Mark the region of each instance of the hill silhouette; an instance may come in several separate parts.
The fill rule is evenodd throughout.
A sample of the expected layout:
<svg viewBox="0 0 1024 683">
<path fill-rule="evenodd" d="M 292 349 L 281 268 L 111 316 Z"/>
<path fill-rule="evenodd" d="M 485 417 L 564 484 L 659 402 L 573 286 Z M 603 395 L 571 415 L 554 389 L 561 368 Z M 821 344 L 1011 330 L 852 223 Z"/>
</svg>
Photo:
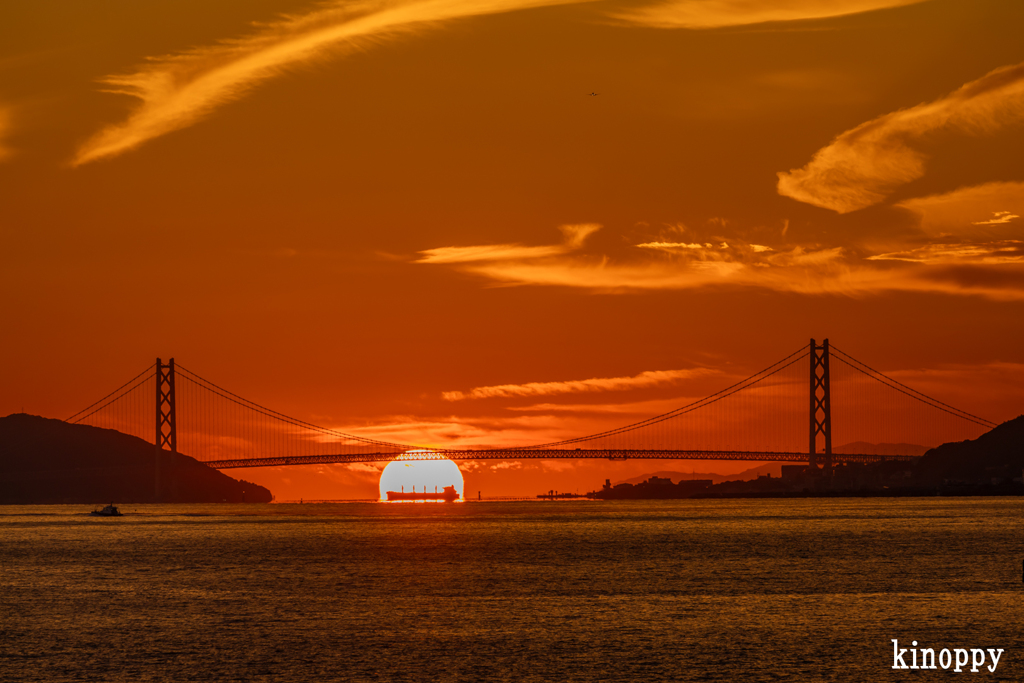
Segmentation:
<svg viewBox="0 0 1024 683">
<path fill-rule="evenodd" d="M 926 482 L 940 482 L 944 480 L 979 481 L 993 479 L 1022 477 L 1024 466 L 1024 415 L 1001 424 L 974 440 L 946 443 L 930 450 L 915 463 L 914 476 Z"/>
<path fill-rule="evenodd" d="M 0 418 L 0 504 L 104 503 L 114 501 L 121 503 L 155 503 L 155 446 L 145 440 L 113 430 L 75 424 L 21 413 Z M 272 493 L 262 486 L 232 478 L 186 455 L 163 452 L 161 456 L 161 503 L 270 502 Z"/>
</svg>

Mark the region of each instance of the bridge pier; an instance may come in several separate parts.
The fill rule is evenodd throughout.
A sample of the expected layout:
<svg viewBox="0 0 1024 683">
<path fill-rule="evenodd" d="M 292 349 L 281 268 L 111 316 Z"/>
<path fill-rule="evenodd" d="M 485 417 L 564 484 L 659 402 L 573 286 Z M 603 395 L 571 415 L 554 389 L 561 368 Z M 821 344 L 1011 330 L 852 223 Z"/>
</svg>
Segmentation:
<svg viewBox="0 0 1024 683">
<path fill-rule="evenodd" d="M 174 361 L 172 357 L 167 364 L 163 364 L 160 358 L 156 358 L 156 396 L 155 459 L 154 502 L 161 502 L 161 462 L 165 445 L 173 453 L 177 454 L 175 395 L 175 380 Z"/>
<path fill-rule="evenodd" d="M 811 468 L 817 469 L 821 466 L 826 476 L 831 476 L 833 463 L 832 452 L 829 351 L 829 342 L 826 338 L 820 346 L 812 337 L 809 348 L 810 364 L 810 391 L 809 454 L 808 463 Z M 820 433 L 824 436 L 824 452 L 819 456 L 817 448 L 817 438 Z"/>
</svg>

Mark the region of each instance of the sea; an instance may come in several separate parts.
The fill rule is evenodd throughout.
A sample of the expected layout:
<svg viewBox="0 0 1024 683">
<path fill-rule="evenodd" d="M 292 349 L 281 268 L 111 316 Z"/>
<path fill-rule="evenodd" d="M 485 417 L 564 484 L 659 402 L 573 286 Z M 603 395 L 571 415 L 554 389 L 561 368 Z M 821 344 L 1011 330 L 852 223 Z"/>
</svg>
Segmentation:
<svg viewBox="0 0 1024 683">
<path fill-rule="evenodd" d="M 0 681 L 36 681 L 782 681 L 1024 680 L 1024 499 L 1018 498 L 934 498 L 408 503 L 122 505 L 123 518 L 91 518 L 88 506 L 0 506 Z M 909 667 L 913 648 L 943 651 L 982 649 L 987 661 L 977 669 L 894 669 L 894 638 Z M 987 649 L 1003 650 L 993 673 Z"/>
</svg>

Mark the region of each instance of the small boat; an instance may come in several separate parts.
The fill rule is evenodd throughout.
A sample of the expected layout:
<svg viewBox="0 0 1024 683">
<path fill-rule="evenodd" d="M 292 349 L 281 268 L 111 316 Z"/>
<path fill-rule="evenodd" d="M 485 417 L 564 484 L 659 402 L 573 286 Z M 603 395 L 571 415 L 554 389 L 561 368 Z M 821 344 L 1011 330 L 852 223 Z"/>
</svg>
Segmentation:
<svg viewBox="0 0 1024 683">
<path fill-rule="evenodd" d="M 121 512 L 112 503 L 101 510 L 93 510 L 90 514 L 93 516 L 101 516 L 106 517 L 119 516 L 123 516 Z"/>
</svg>

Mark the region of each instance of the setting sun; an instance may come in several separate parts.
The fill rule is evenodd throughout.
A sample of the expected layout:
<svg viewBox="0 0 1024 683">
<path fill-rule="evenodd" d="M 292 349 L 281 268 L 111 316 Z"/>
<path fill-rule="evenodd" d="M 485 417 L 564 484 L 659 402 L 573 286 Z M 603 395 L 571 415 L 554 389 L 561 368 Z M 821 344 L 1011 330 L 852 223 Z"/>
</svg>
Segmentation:
<svg viewBox="0 0 1024 683">
<path fill-rule="evenodd" d="M 458 466 L 453 460 L 428 460 L 398 461 L 390 462 L 381 473 L 379 484 L 380 501 L 388 500 L 387 492 L 435 492 L 442 493 L 445 487 L 454 486 L 459 499 L 462 499 L 464 484 L 463 476 Z"/>
</svg>

